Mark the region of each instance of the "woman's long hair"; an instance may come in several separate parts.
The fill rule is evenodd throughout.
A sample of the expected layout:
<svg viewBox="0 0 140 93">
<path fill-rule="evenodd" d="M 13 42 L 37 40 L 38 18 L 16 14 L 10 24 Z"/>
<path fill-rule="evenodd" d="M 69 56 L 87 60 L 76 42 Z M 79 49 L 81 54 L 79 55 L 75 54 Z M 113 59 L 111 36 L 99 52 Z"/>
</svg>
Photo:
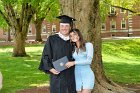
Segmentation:
<svg viewBox="0 0 140 93">
<path fill-rule="evenodd" d="M 84 41 L 82 33 L 78 30 L 80 29 L 71 29 L 69 33 L 69 34 L 73 32 L 73 33 L 77 33 L 79 37 L 80 45 L 80 49 L 83 49 L 81 50 L 86 51 L 85 44 L 85 39 Z M 73 44 L 75 43 L 73 42 L 72 42 Z M 76 47 L 76 44 L 75 45 Z"/>
</svg>

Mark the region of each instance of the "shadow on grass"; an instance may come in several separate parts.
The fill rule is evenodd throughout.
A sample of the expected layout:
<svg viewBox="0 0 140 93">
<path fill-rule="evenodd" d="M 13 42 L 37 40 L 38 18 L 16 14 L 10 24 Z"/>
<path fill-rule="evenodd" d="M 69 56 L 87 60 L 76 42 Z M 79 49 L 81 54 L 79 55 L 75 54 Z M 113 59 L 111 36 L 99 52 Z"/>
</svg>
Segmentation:
<svg viewBox="0 0 140 93">
<path fill-rule="evenodd" d="M 116 81 L 114 82 L 125 83 L 139 83 L 140 85 L 140 64 L 135 64 L 131 63 L 133 64 L 128 63 L 112 62 L 113 63 L 109 62 L 104 62 L 104 66 L 106 75 L 112 80 Z"/>
<path fill-rule="evenodd" d="M 13 57 L 9 54 L 8 56 L 7 53 L 0 54 L 0 56 L 2 55 L 4 56 L 0 58 L 0 69 L 3 75 L 3 87 L 1 91 L 0 92 L 1 93 L 14 93 L 19 90 L 25 89 L 26 88 L 30 88 L 36 86 L 41 86 L 43 84 L 48 84 L 49 78 L 48 78 L 49 76 L 38 70 L 39 62 L 40 64 L 41 53 L 38 53 L 38 51 L 36 52 L 29 52 L 27 53 L 31 56 L 29 57 Z"/>
</svg>

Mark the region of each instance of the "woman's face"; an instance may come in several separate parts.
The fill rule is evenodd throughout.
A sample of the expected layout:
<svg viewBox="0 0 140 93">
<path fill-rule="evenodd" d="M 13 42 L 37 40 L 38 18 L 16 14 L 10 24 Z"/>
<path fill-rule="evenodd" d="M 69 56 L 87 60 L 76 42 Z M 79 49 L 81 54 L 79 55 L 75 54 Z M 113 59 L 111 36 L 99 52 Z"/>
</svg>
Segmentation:
<svg viewBox="0 0 140 93">
<path fill-rule="evenodd" d="M 76 42 L 79 41 L 79 37 L 77 33 L 75 32 L 71 32 L 70 34 L 70 38 L 72 42 Z"/>
</svg>

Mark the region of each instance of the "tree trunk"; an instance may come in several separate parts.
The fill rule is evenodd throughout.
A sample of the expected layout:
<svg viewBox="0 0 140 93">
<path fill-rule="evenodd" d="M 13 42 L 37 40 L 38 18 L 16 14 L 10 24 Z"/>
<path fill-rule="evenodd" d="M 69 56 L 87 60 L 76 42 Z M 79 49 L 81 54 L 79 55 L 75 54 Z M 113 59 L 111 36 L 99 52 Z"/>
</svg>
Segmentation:
<svg viewBox="0 0 140 93">
<path fill-rule="evenodd" d="M 27 56 L 25 50 L 25 43 L 26 35 L 23 35 L 23 33 L 18 31 L 17 30 L 14 38 L 14 42 L 13 55 L 15 57 L 22 57 Z"/>
<path fill-rule="evenodd" d="M 10 28 L 8 28 L 8 36 L 7 41 L 10 42 L 11 42 L 11 35 Z"/>
<path fill-rule="evenodd" d="M 18 9 L 13 9 L 15 8 L 11 5 L 14 4 L 10 2 L 6 2 L 2 1 L 4 9 L 5 10 L 4 13 L 0 10 L 0 13 L 7 23 L 12 30 L 14 29 L 14 43 L 13 56 L 26 56 L 25 47 L 25 38 L 26 40 L 28 30 L 29 24 L 31 20 L 31 19 L 35 12 L 35 8 L 33 8 L 33 5 L 32 7 L 31 2 L 27 1 L 21 4 L 22 8 L 21 6 L 21 10 L 20 13 L 16 11 Z"/>
<path fill-rule="evenodd" d="M 41 32 L 42 28 L 41 30 L 42 27 L 42 24 L 43 20 L 41 18 L 39 21 L 39 19 L 34 22 L 35 23 L 36 33 L 36 37 L 35 41 L 43 42 L 42 41 L 41 34 L 42 30 Z"/>
<path fill-rule="evenodd" d="M 99 0 L 60 0 L 61 8 L 61 14 L 70 15 L 68 16 L 74 17 L 77 21 L 75 22 L 76 26 L 76 28 L 80 29 L 84 36 L 87 40 L 88 41 L 92 42 L 94 46 L 94 58 L 92 64 L 92 68 L 95 74 L 95 82 L 94 93 L 133 93 L 135 92 L 131 92 L 124 89 L 120 86 L 108 79 L 105 75 L 105 73 L 103 67 L 101 51 L 102 50 L 101 45 L 102 45 L 101 38 L 101 33 L 100 29 L 101 27 L 99 11 Z"/>
</svg>

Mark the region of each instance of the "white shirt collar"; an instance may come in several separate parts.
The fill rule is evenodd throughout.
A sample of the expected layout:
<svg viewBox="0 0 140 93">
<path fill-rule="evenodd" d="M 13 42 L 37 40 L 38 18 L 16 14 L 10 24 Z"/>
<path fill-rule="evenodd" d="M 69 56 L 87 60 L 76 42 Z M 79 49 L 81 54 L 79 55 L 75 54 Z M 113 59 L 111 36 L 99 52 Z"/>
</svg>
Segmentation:
<svg viewBox="0 0 140 93">
<path fill-rule="evenodd" d="M 61 38 L 66 41 L 70 39 L 69 36 L 65 36 L 59 32 L 57 33 L 60 37 Z"/>
</svg>

